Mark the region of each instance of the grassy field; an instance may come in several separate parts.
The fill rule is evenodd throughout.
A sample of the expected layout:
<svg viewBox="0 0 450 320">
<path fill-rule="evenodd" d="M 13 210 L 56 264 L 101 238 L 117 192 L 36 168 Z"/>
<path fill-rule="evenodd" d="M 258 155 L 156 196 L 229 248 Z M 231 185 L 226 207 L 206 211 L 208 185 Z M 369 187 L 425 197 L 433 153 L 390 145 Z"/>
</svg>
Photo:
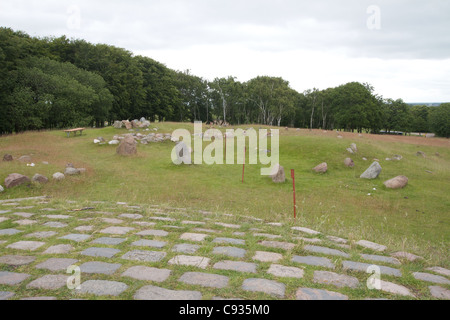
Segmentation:
<svg viewBox="0 0 450 320">
<path fill-rule="evenodd" d="M 450 217 L 449 183 L 450 179 L 450 142 L 445 139 L 428 139 L 417 137 L 385 137 L 342 133 L 344 139 L 338 139 L 336 132 L 280 130 L 280 161 L 289 180 L 284 184 L 274 184 L 271 179 L 260 175 L 261 165 L 246 166 L 245 183 L 241 183 L 242 165 L 204 165 L 176 166 L 172 164 L 170 156 L 174 144 L 169 141 L 157 144 L 138 145 L 138 156 L 124 157 L 116 155 L 116 146 L 94 145 L 93 140 L 100 135 L 109 141 L 116 134 L 127 133 L 124 129 L 105 128 L 86 130 L 83 136 L 68 139 L 62 131 L 34 132 L 0 138 L 0 157 L 8 153 L 16 159 L 23 155 L 30 155 L 37 167 L 29 167 L 19 162 L 0 162 L 0 184 L 11 173 L 19 173 L 32 177 L 36 172 L 50 177 L 56 172 L 63 172 L 67 163 L 86 168 L 88 172 L 78 177 L 68 177 L 62 182 L 51 181 L 45 185 L 22 186 L 0 193 L 0 200 L 45 195 L 64 200 L 76 200 L 119 201 L 131 204 L 156 204 L 253 216 L 270 221 L 296 224 L 352 240 L 366 239 L 386 245 L 393 250 L 406 250 L 423 256 L 431 262 L 448 268 L 450 264 L 448 252 Z M 363 180 L 358 177 L 370 166 L 374 158 L 380 159 L 383 171 L 377 180 Z M 387 190 L 382 182 L 399 175 L 406 175 L 409 179 L 409 185 L 403 190 Z M 293 222 L 292 183 L 289 169 L 296 169 L 298 220 Z M 161 133 L 170 133 L 179 128 L 193 130 L 192 124 L 165 123 L 156 125 Z M 345 149 L 355 142 L 359 149 L 357 155 L 352 155 L 356 168 L 345 168 L 344 159 L 350 156 Z M 327 174 L 316 174 L 310 169 L 323 162 L 327 162 L 329 169 Z M 396 154 L 403 155 L 402 161 L 384 161 Z M 426 152 L 426 158 L 416 156 L 417 151 Z"/>
</svg>

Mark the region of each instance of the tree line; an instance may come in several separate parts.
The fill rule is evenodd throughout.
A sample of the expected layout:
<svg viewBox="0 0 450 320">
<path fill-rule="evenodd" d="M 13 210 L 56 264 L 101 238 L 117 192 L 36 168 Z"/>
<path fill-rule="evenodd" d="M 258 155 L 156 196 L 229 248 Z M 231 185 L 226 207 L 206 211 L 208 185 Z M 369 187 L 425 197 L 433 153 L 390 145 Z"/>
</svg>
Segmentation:
<svg viewBox="0 0 450 320">
<path fill-rule="evenodd" d="M 7 28 L 0 28 L 0 134 L 16 133 L 28 130 L 55 129 L 83 126 L 101 127 L 116 120 L 137 119 L 144 117 L 152 121 L 201 122 L 219 121 L 235 125 L 256 124 L 330 130 L 334 129 L 374 133 L 399 131 L 406 132 L 432 132 L 445 137 L 450 137 L 450 104 L 444 104 L 437 108 L 422 106 L 410 106 L 402 100 L 386 99 L 374 93 L 374 89 L 370 84 L 353 82 L 325 90 L 311 89 L 300 93 L 290 87 L 289 82 L 279 77 L 259 76 L 246 82 L 239 82 L 235 77 L 219 78 L 209 81 L 185 71 L 175 71 L 148 57 L 136 56 L 127 50 L 104 44 L 92 44 L 84 40 L 60 38 L 38 38 Z"/>
</svg>

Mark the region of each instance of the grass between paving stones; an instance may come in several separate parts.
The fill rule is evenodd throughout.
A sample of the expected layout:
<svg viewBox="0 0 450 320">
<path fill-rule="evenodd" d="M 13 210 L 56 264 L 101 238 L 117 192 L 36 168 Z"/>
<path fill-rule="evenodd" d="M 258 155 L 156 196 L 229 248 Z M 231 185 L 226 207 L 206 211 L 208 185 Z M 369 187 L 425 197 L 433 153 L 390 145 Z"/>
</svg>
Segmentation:
<svg viewBox="0 0 450 320">
<path fill-rule="evenodd" d="M 12 219 L 1 223 L 0 228 L 15 228 L 24 232 L 12 236 L 0 237 L 8 242 L 0 246 L 2 254 L 32 255 L 37 257 L 36 261 L 29 265 L 16 268 L 2 266 L 1 270 L 31 274 L 32 276 L 14 289 L 17 298 L 35 296 L 55 296 L 61 299 L 81 298 L 92 299 L 132 299 L 135 292 L 142 287 L 150 284 L 173 290 L 201 290 L 205 300 L 214 297 L 252 299 L 250 300 L 275 299 L 269 295 L 244 291 L 241 287 L 244 280 L 250 278 L 261 278 L 280 282 L 286 284 L 286 294 L 284 299 L 294 299 L 296 291 L 301 287 L 309 287 L 335 291 L 348 295 L 350 299 L 383 298 L 408 299 L 408 298 L 368 290 L 364 285 L 369 275 L 358 272 L 347 272 L 342 269 L 342 260 L 367 262 L 360 259 L 357 253 L 376 254 L 372 251 L 353 246 L 349 249 L 343 249 L 326 239 L 325 235 L 309 236 L 290 229 L 292 225 L 286 224 L 281 227 L 275 227 L 236 216 L 227 216 L 218 214 L 204 215 L 188 212 L 181 212 L 171 209 L 163 210 L 166 216 L 156 212 L 150 207 L 135 209 L 108 204 L 96 204 L 94 210 L 74 212 L 70 210 L 87 206 L 95 206 L 87 202 L 70 204 L 62 200 L 54 200 L 47 204 L 37 205 L 32 209 L 18 210 L 11 207 L 11 212 L 1 215 Z M 35 269 L 36 265 L 54 257 L 61 258 L 71 258 L 81 260 L 77 265 L 90 261 L 97 261 L 122 264 L 121 268 L 111 275 L 82 274 L 82 282 L 89 280 L 106 280 L 126 283 L 130 287 L 118 297 L 101 297 L 77 294 L 65 288 L 55 291 L 50 291 L 25 288 L 28 283 L 48 273 L 43 270 Z M 271 263 L 256 262 L 258 266 L 256 274 L 214 269 L 212 267 L 216 262 L 227 260 L 251 262 L 256 251 L 265 251 L 283 254 L 283 260 L 276 263 L 305 269 L 305 276 L 301 279 L 278 278 L 266 273 Z M 412 277 L 412 272 L 424 270 L 425 262 L 403 264 L 402 266 L 391 266 L 401 270 L 404 277 L 383 276 L 383 280 L 389 281 L 406 286 L 421 299 L 430 299 L 428 284 Z M 174 266 L 167 263 L 171 258 L 183 254 L 170 251 L 175 243 L 189 243 L 202 245 L 199 251 L 193 254 L 211 259 L 209 267 L 204 270 L 194 267 Z M 184 284 L 177 280 L 186 272 L 203 272 L 224 275 L 230 278 L 229 286 L 223 289 L 205 288 Z M 139 265 L 172 270 L 172 275 L 164 283 L 153 283 L 120 276 L 128 267 Z M 315 270 L 332 271 L 341 274 L 347 274 L 358 278 L 362 287 L 358 289 L 338 288 L 312 282 Z M 47 243 L 44 247 L 29 253 L 19 250 L 6 249 L 6 245 L 22 240 L 25 234 L 48 230 L 58 232 L 55 236 L 44 240 L 28 239 Z M 316 245 L 337 249 L 352 254 L 350 259 L 310 253 L 302 248 L 307 242 L 293 239 L 298 236 L 320 239 L 324 242 Z M 168 254 L 161 262 L 152 263 L 124 260 L 120 257 L 129 251 L 140 249 L 154 251 L 164 251 Z M 181 224 L 181 220 L 203 221 L 207 224 L 200 227 L 217 231 L 200 243 L 180 240 L 181 233 L 194 232 L 196 226 Z M 335 270 L 298 264 L 290 260 L 295 255 L 306 255 L 323 256 L 331 259 L 336 266 Z M 251 228 L 259 228 L 260 232 L 282 236 L 274 241 L 284 241 L 297 244 L 293 250 L 287 251 L 281 249 L 264 247 L 260 244 L 260 240 L 271 240 L 261 236 L 255 237 Z M 107 235 L 98 233 L 103 229 L 113 225 L 105 222 L 100 218 L 114 218 L 124 220 L 116 226 L 130 226 L 136 229 L 126 235 Z M 90 257 L 79 254 L 89 247 L 115 248 L 122 251 L 112 258 Z M 247 249 L 246 256 L 242 259 L 212 254 L 215 246 L 232 246 Z M 131 243 L 143 238 L 168 242 L 166 248 L 160 249 L 133 247 Z M 75 248 L 71 253 L 64 255 L 45 255 L 41 253 L 54 244 L 70 244 Z M 44 227 L 43 223 L 54 220 L 43 217 L 47 215 L 68 215 L 72 218 L 65 220 L 55 220 L 68 224 L 66 228 L 58 229 Z M 35 213 L 30 219 L 38 221 L 34 226 L 17 226 L 11 221 L 23 219 L 12 214 L 18 211 Z M 99 237 L 117 237 L 127 239 L 122 244 L 111 246 L 90 243 Z M 58 238 L 71 233 L 92 234 L 92 239 L 79 243 Z M 168 237 L 143 237 L 135 234 L 146 229 L 163 230 L 169 231 Z M 246 245 L 217 244 L 211 242 L 217 237 L 233 238 L 245 240 Z M 123 213 L 136 213 L 145 216 L 140 221 L 118 217 Z M 232 229 L 217 225 L 217 221 L 241 225 L 241 229 Z M 177 218 L 176 222 L 160 221 L 149 219 L 156 216 Z M 89 225 L 95 227 L 89 232 L 76 232 L 75 227 Z M 156 222 L 155 226 L 147 227 L 133 224 L 134 221 Z M 10 287 L 0 285 L 0 291 L 10 291 Z M 57 208 L 58 210 L 49 212 L 40 210 L 44 208 Z M 33 205 L 31 201 L 20 206 Z M 87 222 L 79 219 L 94 218 Z M 182 227 L 174 230 L 169 226 Z M 243 232 L 243 235 L 236 235 L 235 232 Z M 59 274 L 65 274 L 62 270 Z"/>
</svg>

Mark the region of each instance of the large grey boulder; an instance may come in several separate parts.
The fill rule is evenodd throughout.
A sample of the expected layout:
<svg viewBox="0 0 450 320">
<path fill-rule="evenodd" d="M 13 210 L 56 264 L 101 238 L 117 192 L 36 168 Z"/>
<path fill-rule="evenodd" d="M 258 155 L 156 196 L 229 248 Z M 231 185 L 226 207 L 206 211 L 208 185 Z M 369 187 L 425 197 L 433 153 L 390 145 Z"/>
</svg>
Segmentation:
<svg viewBox="0 0 450 320">
<path fill-rule="evenodd" d="M 114 124 L 114 128 L 119 129 L 121 129 L 123 126 L 123 122 L 121 121 L 115 121 Z"/>
<path fill-rule="evenodd" d="M 360 177 L 360 178 L 365 179 L 377 179 L 380 174 L 382 170 L 382 168 L 379 163 L 375 161 Z"/>
<path fill-rule="evenodd" d="M 12 188 L 26 183 L 30 183 L 31 181 L 29 177 L 16 173 L 12 173 L 14 174 L 11 174 L 6 178 L 4 183 L 6 188 Z"/>
<path fill-rule="evenodd" d="M 121 142 L 118 148 L 117 149 L 117 154 L 124 156 L 132 155 L 137 154 L 137 144 L 133 136 L 129 135 L 127 135 Z"/>
<path fill-rule="evenodd" d="M 406 176 L 398 176 L 394 178 L 384 182 L 384 184 L 387 188 L 392 189 L 401 189 L 407 186 L 409 180 L 408 179 Z"/>
<path fill-rule="evenodd" d="M 276 164 L 273 168 L 271 174 L 272 181 L 275 183 L 284 183 L 286 180 L 285 172 L 284 167 L 278 164 Z"/>
<path fill-rule="evenodd" d="M 38 182 L 36 183 L 45 184 L 49 182 L 48 178 L 40 174 L 35 174 L 33 178 L 32 179 L 33 182 Z"/>
</svg>

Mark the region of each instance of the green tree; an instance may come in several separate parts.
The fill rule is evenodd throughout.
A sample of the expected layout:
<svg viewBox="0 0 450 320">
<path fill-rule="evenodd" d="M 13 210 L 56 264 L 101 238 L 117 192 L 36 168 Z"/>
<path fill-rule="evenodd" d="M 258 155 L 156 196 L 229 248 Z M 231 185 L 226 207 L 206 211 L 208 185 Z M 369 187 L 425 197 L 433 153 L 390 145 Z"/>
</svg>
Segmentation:
<svg viewBox="0 0 450 320">
<path fill-rule="evenodd" d="M 450 138 L 450 103 L 445 103 L 437 107 L 430 110 L 429 120 L 429 124 L 432 131 L 437 135 L 441 137 Z"/>
</svg>

